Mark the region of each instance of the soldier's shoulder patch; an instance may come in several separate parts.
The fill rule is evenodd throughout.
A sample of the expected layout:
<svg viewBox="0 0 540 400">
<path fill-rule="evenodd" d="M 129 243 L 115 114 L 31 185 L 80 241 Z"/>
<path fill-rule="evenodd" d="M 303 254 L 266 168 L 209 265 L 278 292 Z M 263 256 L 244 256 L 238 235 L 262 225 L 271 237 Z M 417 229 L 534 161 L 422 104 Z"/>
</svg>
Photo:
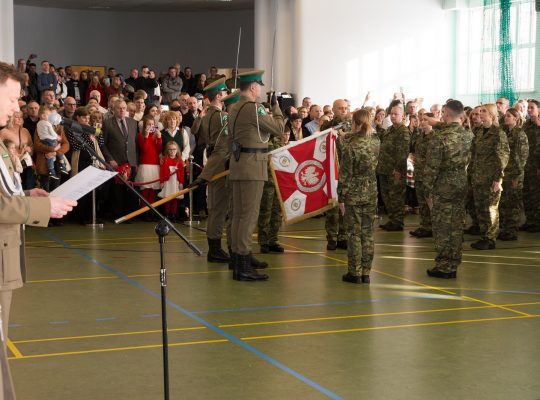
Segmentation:
<svg viewBox="0 0 540 400">
<path fill-rule="evenodd" d="M 257 113 L 259 116 L 263 116 L 267 115 L 266 109 L 265 109 L 263 105 L 258 105 L 257 108 Z"/>
<path fill-rule="evenodd" d="M 229 119 L 228 114 L 222 114 L 221 119 L 222 123 L 224 123 L 228 122 Z"/>
</svg>

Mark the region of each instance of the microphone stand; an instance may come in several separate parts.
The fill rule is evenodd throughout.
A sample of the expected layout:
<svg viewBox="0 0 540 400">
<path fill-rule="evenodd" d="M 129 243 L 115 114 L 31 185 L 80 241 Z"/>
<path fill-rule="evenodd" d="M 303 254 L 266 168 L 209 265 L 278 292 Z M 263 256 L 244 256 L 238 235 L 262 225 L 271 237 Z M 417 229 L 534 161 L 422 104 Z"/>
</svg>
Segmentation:
<svg viewBox="0 0 540 400">
<path fill-rule="evenodd" d="M 162 328 L 163 358 L 164 394 L 164 399 L 169 400 L 169 377 L 168 354 L 167 310 L 166 307 L 167 302 L 166 291 L 167 281 L 166 268 L 164 262 L 164 250 L 165 238 L 171 230 L 186 243 L 189 248 L 196 254 L 202 256 L 202 251 L 186 238 L 177 228 L 137 191 L 119 174 L 115 176 L 134 194 L 158 217 L 159 221 L 154 229 L 158 239 L 160 250 L 160 276 L 161 298 Z M 81 125 L 74 122 L 69 127 L 76 141 L 89 153 L 105 166 L 109 171 L 116 172 L 107 162 L 96 153 L 95 149 L 88 145 L 82 136 L 83 129 Z"/>
</svg>

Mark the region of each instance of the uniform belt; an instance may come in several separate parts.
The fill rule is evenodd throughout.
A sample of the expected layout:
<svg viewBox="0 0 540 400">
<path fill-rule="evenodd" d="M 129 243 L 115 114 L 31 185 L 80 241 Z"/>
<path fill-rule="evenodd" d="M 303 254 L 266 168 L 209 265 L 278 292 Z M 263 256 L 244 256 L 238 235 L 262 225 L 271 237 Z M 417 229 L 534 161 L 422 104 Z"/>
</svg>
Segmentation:
<svg viewBox="0 0 540 400">
<path fill-rule="evenodd" d="M 242 147 L 241 150 L 241 152 L 248 153 L 266 153 L 268 152 L 268 148 L 250 148 Z"/>
</svg>

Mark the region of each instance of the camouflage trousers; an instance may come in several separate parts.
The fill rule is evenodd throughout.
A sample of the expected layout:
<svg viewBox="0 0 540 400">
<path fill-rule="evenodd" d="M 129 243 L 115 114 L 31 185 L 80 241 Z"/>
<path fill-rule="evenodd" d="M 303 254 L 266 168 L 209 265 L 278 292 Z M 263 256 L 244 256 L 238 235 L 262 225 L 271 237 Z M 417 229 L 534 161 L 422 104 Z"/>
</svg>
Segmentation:
<svg viewBox="0 0 540 400">
<path fill-rule="evenodd" d="M 499 207 L 500 219 L 500 228 L 501 232 L 506 232 L 512 234 L 517 234 L 522 211 L 523 207 L 522 188 L 512 188 L 511 181 L 504 181 L 503 184 L 503 193 L 502 193 Z"/>
<path fill-rule="evenodd" d="M 495 241 L 499 232 L 499 204 L 501 196 L 501 191 L 493 193 L 491 189 L 491 184 L 482 183 L 484 184 L 478 184 L 474 186 L 474 202 L 479 224 L 480 232 L 482 239 L 487 239 Z"/>
<path fill-rule="evenodd" d="M 524 181 L 522 194 L 523 198 L 524 211 L 525 213 L 527 223 L 540 225 L 540 181 L 536 175 L 536 171 L 526 171 Z"/>
<path fill-rule="evenodd" d="M 465 213 L 465 198 L 461 195 L 450 200 L 441 198 L 435 194 L 433 198 L 432 221 L 432 228 L 436 253 L 435 262 L 435 268 L 444 272 L 449 272 L 456 271 L 458 266 L 461 262 L 462 256 L 463 232 Z"/>
<path fill-rule="evenodd" d="M 417 197 L 418 202 L 420 211 L 420 221 L 419 228 L 421 228 L 428 231 L 432 231 L 431 213 L 427 204 L 425 197 L 426 196 L 425 191 L 425 187 L 422 181 L 415 181 L 415 185 Z"/>
<path fill-rule="evenodd" d="M 345 204 L 345 213 L 344 220 L 346 228 L 348 241 L 347 245 L 348 261 L 348 270 L 350 274 L 355 276 L 364 275 L 369 275 L 374 255 L 374 250 L 373 227 L 376 211 L 376 204 L 366 205 L 355 205 Z"/>
<path fill-rule="evenodd" d="M 405 180 L 403 179 L 395 180 L 393 176 L 389 175 L 379 175 L 380 181 L 380 186 L 382 198 L 388 215 L 389 221 L 395 224 L 403 226 L 404 222 L 404 211 L 406 187 Z"/>
<path fill-rule="evenodd" d="M 474 200 L 473 187 L 472 182 L 470 177 L 468 177 L 468 187 L 466 201 L 466 206 L 465 204 L 467 214 L 470 216 L 472 222 L 471 223 L 472 226 L 479 226 Z"/>
<path fill-rule="evenodd" d="M 344 221 L 343 217 L 337 206 L 328 210 L 326 213 L 325 227 L 326 231 L 327 241 L 342 241 L 347 240 Z"/>
<path fill-rule="evenodd" d="M 231 204 L 231 196 L 232 198 L 230 183 L 225 177 L 216 181 L 208 183 L 207 205 L 208 209 L 207 230 L 206 232 L 209 239 L 221 239 L 224 225 L 226 224 L 228 245 L 230 246 L 231 242 L 230 235 Z M 228 221 L 226 222 L 228 216 Z"/>
<path fill-rule="evenodd" d="M 261 200 L 258 222 L 258 241 L 259 245 L 273 245 L 278 243 L 278 232 L 282 222 L 282 215 L 278 197 L 272 178 L 268 178 L 270 179 L 265 183 Z"/>
</svg>

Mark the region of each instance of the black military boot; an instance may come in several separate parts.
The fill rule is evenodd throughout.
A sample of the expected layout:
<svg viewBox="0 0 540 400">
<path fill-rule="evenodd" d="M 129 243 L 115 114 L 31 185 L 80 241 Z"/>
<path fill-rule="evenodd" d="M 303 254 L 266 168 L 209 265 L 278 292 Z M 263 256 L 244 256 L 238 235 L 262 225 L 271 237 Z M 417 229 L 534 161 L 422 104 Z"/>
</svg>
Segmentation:
<svg viewBox="0 0 540 400">
<path fill-rule="evenodd" d="M 280 244 L 276 243 L 268 246 L 269 251 L 275 253 L 284 253 L 285 250 Z"/>
<path fill-rule="evenodd" d="M 332 240 L 329 240 L 327 244 L 326 250 L 336 250 L 337 246 L 337 242 Z"/>
<path fill-rule="evenodd" d="M 337 247 L 338 249 L 342 249 L 346 250 L 348 246 L 348 241 L 346 240 L 338 240 L 337 243 Z"/>
<path fill-rule="evenodd" d="M 236 257 L 237 263 L 236 261 L 237 272 L 235 276 L 233 273 L 233 279 L 240 281 L 261 281 L 268 280 L 268 275 L 264 274 L 260 274 L 256 271 L 252 265 L 251 258 L 252 258 L 250 254 L 246 255 L 241 255 L 237 254 Z"/>
<path fill-rule="evenodd" d="M 208 242 L 209 250 L 207 256 L 207 261 L 217 263 L 228 263 L 230 260 L 229 254 L 226 253 L 221 247 L 221 239 L 213 239 L 207 238 Z"/>
<path fill-rule="evenodd" d="M 230 255 L 229 266 L 229 270 L 233 270 L 234 268 L 234 262 L 235 252 L 234 254 L 231 247 L 228 247 L 228 250 Z"/>
<path fill-rule="evenodd" d="M 233 272 L 233 280 L 238 280 L 237 278 L 239 269 L 238 260 L 238 255 L 235 253 L 231 251 L 230 254 L 229 270 L 232 270 Z"/>
<path fill-rule="evenodd" d="M 488 250 L 495 249 L 495 242 L 492 240 L 486 239 L 482 239 L 471 244 L 471 247 L 478 250 Z"/>
<path fill-rule="evenodd" d="M 433 277 L 445 279 L 455 279 L 457 275 L 457 271 L 445 272 L 434 268 L 430 269 L 426 270 L 428 276 Z"/>
<path fill-rule="evenodd" d="M 268 263 L 259 260 L 254 257 L 252 253 L 250 253 L 250 263 L 253 268 L 258 269 L 264 269 L 268 267 Z"/>
</svg>

